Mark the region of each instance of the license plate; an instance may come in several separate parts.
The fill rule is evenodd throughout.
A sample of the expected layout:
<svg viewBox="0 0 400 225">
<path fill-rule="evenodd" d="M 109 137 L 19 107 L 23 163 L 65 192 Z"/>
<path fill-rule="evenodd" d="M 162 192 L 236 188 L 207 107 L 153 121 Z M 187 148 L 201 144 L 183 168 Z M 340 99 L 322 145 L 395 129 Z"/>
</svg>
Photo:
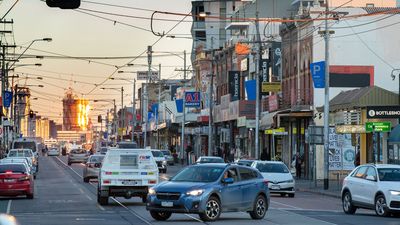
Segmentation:
<svg viewBox="0 0 400 225">
<path fill-rule="evenodd" d="M 4 182 L 7 183 L 13 183 L 17 180 L 13 179 L 4 179 Z"/>
<path fill-rule="evenodd" d="M 161 202 L 161 206 L 164 207 L 173 207 L 173 202 Z"/>
<path fill-rule="evenodd" d="M 272 185 L 271 188 L 273 190 L 279 190 L 280 188 L 280 186 L 278 185 Z"/>
<path fill-rule="evenodd" d="M 136 181 L 123 181 L 122 183 L 125 185 L 136 185 L 139 183 Z"/>
</svg>

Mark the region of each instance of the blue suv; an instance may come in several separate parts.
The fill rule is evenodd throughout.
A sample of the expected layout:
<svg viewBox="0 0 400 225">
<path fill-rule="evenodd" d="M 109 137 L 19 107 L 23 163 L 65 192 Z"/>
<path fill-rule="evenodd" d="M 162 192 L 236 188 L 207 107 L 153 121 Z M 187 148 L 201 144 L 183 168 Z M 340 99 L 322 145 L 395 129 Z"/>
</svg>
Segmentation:
<svg viewBox="0 0 400 225">
<path fill-rule="evenodd" d="M 208 164 L 200 164 L 186 167 L 168 181 L 159 184 L 149 189 L 146 208 L 154 219 L 162 221 L 168 219 L 172 213 L 181 213 L 198 214 L 203 221 L 213 221 L 217 220 L 222 212 L 233 212 L 242 211 L 249 212 L 252 219 L 263 219 L 267 211 L 270 201 L 270 195 L 268 185 L 268 181 L 265 181 L 260 173 L 255 169 L 243 166 L 220 163 L 212 163 Z"/>
</svg>

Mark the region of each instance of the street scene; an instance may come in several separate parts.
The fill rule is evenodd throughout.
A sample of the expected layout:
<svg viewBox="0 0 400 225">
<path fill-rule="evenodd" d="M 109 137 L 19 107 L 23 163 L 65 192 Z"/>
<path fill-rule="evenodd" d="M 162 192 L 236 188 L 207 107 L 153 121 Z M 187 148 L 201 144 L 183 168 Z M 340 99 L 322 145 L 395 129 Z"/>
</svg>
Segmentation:
<svg viewBox="0 0 400 225">
<path fill-rule="evenodd" d="M 152 0 L 148 1 L 130 0 L 0 0 L 0 72 L 1 76 L 0 109 L 0 225 L 63 224 L 238 224 L 400 224 L 400 59 L 397 33 L 400 29 L 400 0 Z"/>
</svg>

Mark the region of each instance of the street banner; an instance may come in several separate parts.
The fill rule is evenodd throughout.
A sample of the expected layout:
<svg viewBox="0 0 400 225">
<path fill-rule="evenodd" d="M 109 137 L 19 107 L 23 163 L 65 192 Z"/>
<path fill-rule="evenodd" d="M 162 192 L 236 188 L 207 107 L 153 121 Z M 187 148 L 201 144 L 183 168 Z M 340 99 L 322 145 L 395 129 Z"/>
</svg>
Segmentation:
<svg viewBox="0 0 400 225">
<path fill-rule="evenodd" d="M 231 101 L 241 100 L 240 99 L 240 71 L 229 71 L 229 92 L 231 95 Z"/>
<path fill-rule="evenodd" d="M 13 93 L 10 91 L 4 91 L 4 97 L 3 99 L 4 107 L 8 107 L 7 108 L 11 106 L 11 104 L 13 97 Z"/>
</svg>

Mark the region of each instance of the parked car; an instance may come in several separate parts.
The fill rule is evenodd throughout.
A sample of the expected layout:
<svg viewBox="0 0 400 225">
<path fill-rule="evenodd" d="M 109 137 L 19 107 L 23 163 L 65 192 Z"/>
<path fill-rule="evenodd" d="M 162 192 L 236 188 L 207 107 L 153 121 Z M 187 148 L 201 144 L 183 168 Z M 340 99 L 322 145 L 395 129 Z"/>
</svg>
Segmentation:
<svg viewBox="0 0 400 225">
<path fill-rule="evenodd" d="M 108 147 L 101 147 L 100 150 L 100 154 L 105 155 L 107 153 L 108 149 Z"/>
<path fill-rule="evenodd" d="M 47 153 L 48 156 L 58 156 L 60 155 L 60 151 L 58 147 L 51 147 Z"/>
<path fill-rule="evenodd" d="M 72 149 L 68 155 L 68 165 L 71 165 L 73 163 L 86 163 L 87 160 L 89 155 L 87 151 L 83 149 Z"/>
<path fill-rule="evenodd" d="M 33 166 L 36 173 L 38 170 L 38 160 L 35 156 L 31 149 L 10 149 L 7 155 L 7 158 L 25 158 L 23 157 L 29 158 L 32 163 Z"/>
<path fill-rule="evenodd" d="M 107 152 L 100 170 L 98 181 L 98 191 L 97 200 L 100 205 L 107 205 L 110 196 L 130 198 L 133 197 L 141 197 L 143 202 L 145 202 L 148 193 L 148 189 L 158 183 L 158 171 L 156 162 L 150 150 L 146 149 L 120 149 L 116 148 Z"/>
<path fill-rule="evenodd" d="M 118 142 L 116 146 L 117 148 L 122 149 L 137 149 L 138 147 L 137 143 L 135 142 L 129 142 L 123 141 L 125 142 Z"/>
<path fill-rule="evenodd" d="M 34 185 L 33 176 L 29 173 L 29 169 L 25 164 L 21 163 L 11 163 L 7 164 L 0 164 L 0 196 L 14 196 L 25 195 L 29 199 L 34 199 Z"/>
<path fill-rule="evenodd" d="M 200 157 L 199 157 L 195 163 L 196 164 L 213 163 L 225 163 L 223 159 L 221 157 L 209 156 L 202 156 Z"/>
<path fill-rule="evenodd" d="M 27 157 L 13 157 L 11 158 L 5 158 L 0 160 L 0 164 L 10 164 L 15 163 L 19 164 L 20 163 L 24 164 L 28 167 L 29 171 L 28 172 L 33 175 L 34 179 L 36 179 L 36 177 L 37 173 L 35 168 L 32 164 L 32 159 Z"/>
<path fill-rule="evenodd" d="M 161 151 L 163 154 L 166 160 L 168 165 L 174 165 L 174 159 L 172 155 L 170 150 L 161 150 Z"/>
<path fill-rule="evenodd" d="M 239 159 L 236 163 L 236 164 L 241 165 L 248 166 L 250 167 L 255 160 L 247 159 Z"/>
<path fill-rule="evenodd" d="M 295 182 L 293 177 L 290 171 L 284 163 L 279 161 L 254 161 L 251 166 L 259 170 L 264 178 L 269 181 L 268 184 L 271 193 L 279 193 L 282 197 L 286 195 L 290 197 L 295 197 Z"/>
<path fill-rule="evenodd" d="M 192 165 L 185 168 L 168 181 L 159 184 L 150 189 L 146 208 L 154 219 L 159 220 L 166 220 L 170 217 L 172 213 L 181 213 L 198 214 L 203 221 L 213 221 L 217 220 L 222 212 L 234 212 L 241 211 L 248 212 L 253 219 L 263 219 L 269 207 L 270 199 L 270 195 L 267 183 L 259 172 L 252 168 L 232 164 L 218 163 Z"/>
<path fill-rule="evenodd" d="M 88 159 L 83 170 L 83 181 L 87 183 L 88 181 L 89 183 L 90 179 L 97 179 L 102 164 L 103 158 L 104 160 L 104 155 L 91 155 Z"/>
<path fill-rule="evenodd" d="M 167 163 L 166 159 L 163 154 L 162 151 L 153 149 L 151 151 L 154 158 L 156 162 L 160 173 L 166 173 L 167 171 Z"/>
<path fill-rule="evenodd" d="M 21 138 L 14 140 L 12 144 L 12 149 L 28 149 L 32 150 L 33 154 L 34 154 L 35 160 L 33 160 L 33 162 L 36 168 L 36 171 L 39 171 L 39 163 L 38 159 L 39 155 L 39 151 L 42 149 L 39 149 L 40 143 L 36 142 L 36 140 L 27 138 Z"/>
<path fill-rule="evenodd" d="M 355 168 L 343 181 L 342 194 L 342 201 L 343 211 L 347 214 L 354 214 L 358 208 L 374 209 L 378 216 L 387 216 L 392 213 L 396 214 L 400 214 L 400 165 L 381 164 L 377 165 L 369 164 L 367 165 L 362 165 Z"/>
</svg>

